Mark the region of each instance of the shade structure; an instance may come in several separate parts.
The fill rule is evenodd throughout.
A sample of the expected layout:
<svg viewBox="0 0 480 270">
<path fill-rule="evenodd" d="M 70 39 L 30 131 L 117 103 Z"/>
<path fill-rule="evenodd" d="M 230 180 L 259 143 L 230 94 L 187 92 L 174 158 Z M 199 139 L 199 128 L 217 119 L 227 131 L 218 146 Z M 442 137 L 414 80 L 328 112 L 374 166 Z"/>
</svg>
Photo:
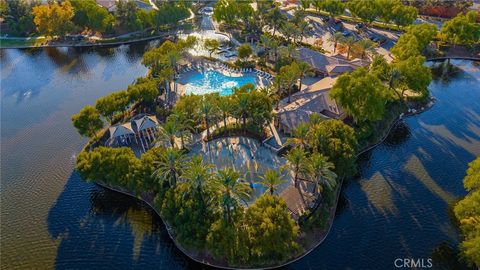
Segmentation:
<svg viewBox="0 0 480 270">
<path fill-rule="evenodd" d="M 156 117 L 154 116 L 148 115 L 146 115 L 141 118 L 136 120 L 134 120 L 136 128 L 136 132 L 152 128 L 155 129 L 158 125 L 158 121 Z"/>
<path fill-rule="evenodd" d="M 131 123 L 125 123 L 125 124 L 113 126 L 109 128 L 110 134 L 110 139 L 112 140 L 118 137 L 122 136 L 126 136 L 130 135 L 135 134 L 135 133 L 132 128 Z"/>
</svg>

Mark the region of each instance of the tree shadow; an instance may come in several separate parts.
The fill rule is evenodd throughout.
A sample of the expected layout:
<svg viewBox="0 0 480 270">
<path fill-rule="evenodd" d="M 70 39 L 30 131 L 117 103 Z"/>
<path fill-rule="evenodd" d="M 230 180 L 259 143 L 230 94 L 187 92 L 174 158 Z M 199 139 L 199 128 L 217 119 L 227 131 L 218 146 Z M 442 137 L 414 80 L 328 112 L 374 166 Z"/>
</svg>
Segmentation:
<svg viewBox="0 0 480 270">
<path fill-rule="evenodd" d="M 78 173 L 73 172 L 69 178 L 62 192 L 50 210 L 47 219 L 49 232 L 52 238 L 58 244 L 55 269 L 183 269 L 187 268 L 196 269 L 200 267 L 190 260 L 177 249 L 169 237 L 161 220 L 149 207 L 137 199 L 82 181 Z"/>
</svg>

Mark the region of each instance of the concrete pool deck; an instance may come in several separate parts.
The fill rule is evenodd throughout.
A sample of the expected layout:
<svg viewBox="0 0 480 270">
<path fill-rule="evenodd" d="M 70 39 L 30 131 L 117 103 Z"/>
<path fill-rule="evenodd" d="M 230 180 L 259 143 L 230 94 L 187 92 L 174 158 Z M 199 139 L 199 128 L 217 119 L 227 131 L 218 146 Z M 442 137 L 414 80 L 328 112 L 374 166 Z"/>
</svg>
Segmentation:
<svg viewBox="0 0 480 270">
<path fill-rule="evenodd" d="M 280 172 L 280 167 L 285 164 L 285 158 L 276 155 L 273 151 L 266 147 L 261 145 L 257 140 L 245 137 L 225 137 L 206 142 L 202 140 L 194 145 L 191 150 L 190 155 L 202 155 L 204 162 L 215 164 L 218 169 L 222 169 L 231 167 L 240 173 L 242 180 L 250 183 L 253 188 L 253 193 L 249 203 L 253 203 L 256 199 L 265 192 L 266 188 L 256 183 L 268 168 L 281 173 L 284 183 L 278 186 L 275 193 L 280 195 L 282 191 L 293 185 L 293 178 L 287 170 Z"/>
</svg>

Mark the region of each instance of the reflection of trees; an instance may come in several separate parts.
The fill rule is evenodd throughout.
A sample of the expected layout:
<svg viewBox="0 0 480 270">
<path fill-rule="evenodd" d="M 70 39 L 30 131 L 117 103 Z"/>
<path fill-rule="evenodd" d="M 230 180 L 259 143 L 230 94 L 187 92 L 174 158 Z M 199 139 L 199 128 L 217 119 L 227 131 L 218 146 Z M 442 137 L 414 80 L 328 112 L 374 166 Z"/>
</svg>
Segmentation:
<svg viewBox="0 0 480 270">
<path fill-rule="evenodd" d="M 432 74 L 432 78 L 433 80 L 437 80 L 445 84 L 448 84 L 451 80 L 455 78 L 460 77 L 461 74 L 463 74 L 462 70 L 458 67 L 452 64 L 451 64 L 449 60 L 445 60 L 445 61 L 436 62 L 435 61 L 431 67 Z"/>
<path fill-rule="evenodd" d="M 50 210 L 47 221 L 50 235 L 57 245 L 57 255 L 55 264 L 57 269 L 119 269 L 152 269 L 157 268 L 161 265 L 168 269 L 183 268 L 191 264 L 182 253 L 175 248 L 159 218 L 146 206 L 134 198 L 101 188 L 91 184 L 84 183 L 77 174 L 73 173 L 66 183 L 65 187 Z"/>
<path fill-rule="evenodd" d="M 99 48 L 95 48 L 95 50 L 94 50 L 97 54 L 103 58 L 108 59 L 114 58 L 112 57 L 115 56 L 116 48 L 114 47 L 97 47 Z"/>
<path fill-rule="evenodd" d="M 51 61 L 64 72 L 73 73 L 85 73 L 89 70 L 83 58 L 83 53 L 77 52 L 75 48 L 45 48 L 46 54 Z M 61 51 L 65 49 L 65 52 Z"/>
<path fill-rule="evenodd" d="M 470 269 L 475 269 L 472 267 L 468 267 L 462 260 L 459 255 L 458 250 L 450 246 L 448 243 L 442 242 L 433 250 L 431 255 L 432 263 L 435 269 L 453 269 L 457 270 Z"/>
<path fill-rule="evenodd" d="M 389 147 L 394 147 L 398 146 L 402 144 L 409 139 L 411 135 L 409 127 L 402 121 L 400 121 L 390 132 L 388 136 L 386 138 L 384 142 L 385 145 Z"/>
<path fill-rule="evenodd" d="M 149 42 L 145 41 L 146 42 L 139 42 L 133 43 L 128 46 L 126 51 L 127 61 L 130 63 L 135 63 L 140 58 L 142 58 L 144 53 L 148 50 L 149 46 Z"/>
</svg>

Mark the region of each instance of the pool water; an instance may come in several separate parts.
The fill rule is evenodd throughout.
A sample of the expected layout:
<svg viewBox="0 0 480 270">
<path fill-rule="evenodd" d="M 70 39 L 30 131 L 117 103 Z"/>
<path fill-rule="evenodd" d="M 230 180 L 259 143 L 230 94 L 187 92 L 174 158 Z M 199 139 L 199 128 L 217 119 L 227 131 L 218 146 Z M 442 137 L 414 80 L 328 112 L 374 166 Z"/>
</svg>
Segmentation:
<svg viewBox="0 0 480 270">
<path fill-rule="evenodd" d="M 211 70 L 203 72 L 196 72 L 192 75 L 188 77 L 188 81 L 185 92 L 187 94 L 195 94 L 199 95 L 211 93 L 220 93 L 221 96 L 225 96 L 229 95 L 233 93 L 233 88 L 237 88 L 249 83 L 254 85 L 258 85 L 259 80 L 257 76 L 253 73 L 248 74 L 248 73 L 238 77 L 229 76 L 221 73 L 222 72 Z"/>
</svg>

